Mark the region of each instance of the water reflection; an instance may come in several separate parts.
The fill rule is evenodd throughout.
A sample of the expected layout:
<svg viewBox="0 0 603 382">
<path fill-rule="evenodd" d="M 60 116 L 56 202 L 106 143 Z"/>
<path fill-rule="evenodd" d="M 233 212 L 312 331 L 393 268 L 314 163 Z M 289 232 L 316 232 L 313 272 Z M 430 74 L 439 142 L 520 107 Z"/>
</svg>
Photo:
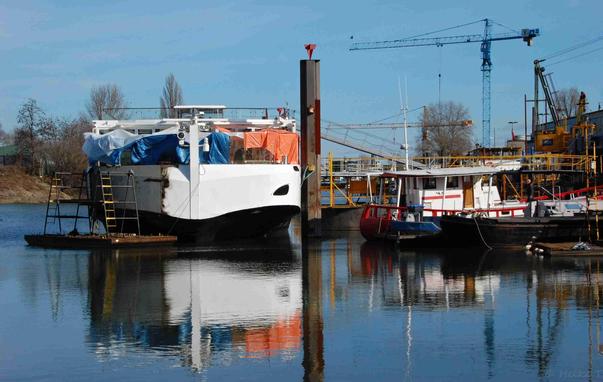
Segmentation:
<svg viewBox="0 0 603 382">
<path fill-rule="evenodd" d="M 406 327 L 407 373 L 411 367 L 413 309 L 425 311 L 478 308 L 483 314 L 483 346 L 488 377 L 495 376 L 497 356 L 510 357 L 499 350 L 508 344 L 497 344 L 496 331 L 504 328 L 505 322 L 496 324 L 495 319 L 499 318 L 515 320 L 509 316 L 520 312 L 497 312 L 497 297 L 503 288 L 514 288 L 521 283 L 525 288 L 524 316 L 525 332 L 525 345 L 514 344 L 516 350 L 524 348 L 522 359 L 527 367 L 535 367 L 539 377 L 551 376 L 550 364 L 560 350 L 560 338 L 573 322 L 569 322 L 568 311 L 574 309 L 587 316 L 588 368 L 576 374 L 592 379 L 603 375 L 601 369 L 593 369 L 593 356 L 603 356 L 603 347 L 600 336 L 600 298 L 603 292 L 600 261 L 596 259 L 545 259 L 514 253 L 447 251 L 444 256 L 441 251 L 401 252 L 395 247 L 369 243 L 363 243 L 358 258 L 348 249 L 350 275 L 369 288 L 368 308 L 372 310 L 377 302 L 383 308 L 399 306 L 407 312 Z M 517 325 L 513 330 L 523 330 Z"/>
<path fill-rule="evenodd" d="M 322 297 L 322 254 L 320 250 L 320 243 L 305 240 L 302 244 L 303 274 L 303 327 L 304 349 L 303 365 L 304 371 L 304 381 L 320 381 L 324 380 L 324 369 L 325 365 L 324 356 L 323 318 Z"/>
<path fill-rule="evenodd" d="M 277 379 L 296 372 L 309 382 L 332 379 L 406 379 L 457 376 L 509 379 L 517 377 L 560 378 L 577 374 L 593 381 L 603 375 L 603 349 L 600 336 L 600 301 L 603 291 L 600 261 L 596 259 L 549 260 L 508 253 L 433 250 L 410 251 L 387 245 L 366 243 L 357 236 L 302 242 L 291 240 L 265 242 L 256 247 L 177 248 L 172 250 L 122 251 L 109 252 L 33 251 L 21 259 L 28 264 L 17 273 L 26 302 L 33 305 L 47 294 L 50 319 L 56 323 L 66 319 L 63 310 L 79 302 L 85 326 L 84 341 L 96 362 L 126 362 L 132 353 L 150 359 L 166 359 L 187 371 L 219 374 L 237 365 L 237 378 L 244 378 L 248 369 L 257 373 L 258 361 L 266 361 L 267 378 Z M 275 363 L 283 364 L 283 375 L 272 374 Z"/>
<path fill-rule="evenodd" d="M 90 325 L 88 341 L 100 358 L 118 357 L 131 347 L 165 352 L 179 357 L 183 365 L 198 371 L 206 369 L 214 364 L 228 364 L 233 355 L 257 358 L 276 356 L 287 358 L 299 350 L 301 343 L 301 278 L 299 257 L 291 250 L 253 253 L 229 250 L 187 248 L 176 253 L 157 255 L 127 251 L 92 255 L 89 263 Z"/>
</svg>

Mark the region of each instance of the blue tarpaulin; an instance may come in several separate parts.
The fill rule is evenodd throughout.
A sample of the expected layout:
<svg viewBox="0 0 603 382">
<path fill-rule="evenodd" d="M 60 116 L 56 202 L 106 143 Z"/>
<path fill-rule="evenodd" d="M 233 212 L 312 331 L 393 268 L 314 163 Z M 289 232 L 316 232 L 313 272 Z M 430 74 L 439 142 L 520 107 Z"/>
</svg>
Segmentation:
<svg viewBox="0 0 603 382">
<path fill-rule="evenodd" d="M 136 165 L 152 165 L 161 162 L 168 162 L 180 164 L 189 164 L 189 148 L 180 146 L 176 134 L 155 134 L 142 137 L 134 140 L 128 139 L 117 140 L 107 134 L 99 137 L 87 136 L 85 141 L 84 148 L 90 162 L 98 161 L 113 165 L 120 165 L 122 153 L 129 150 L 131 154 L 131 164 Z M 230 136 L 219 131 L 206 135 L 210 146 L 209 152 L 202 152 L 203 138 L 199 143 L 199 157 L 201 163 L 210 164 L 224 164 L 229 163 L 230 153 Z"/>
<path fill-rule="evenodd" d="M 230 155 L 230 138 L 227 134 L 219 132 L 214 132 L 207 136 L 210 148 L 209 152 L 202 152 L 202 144 L 203 140 L 200 141 L 199 146 L 199 153 L 200 163 L 211 164 L 225 164 L 229 163 Z M 189 164 L 189 147 L 182 147 L 178 146 L 176 150 L 180 164 Z"/>
</svg>

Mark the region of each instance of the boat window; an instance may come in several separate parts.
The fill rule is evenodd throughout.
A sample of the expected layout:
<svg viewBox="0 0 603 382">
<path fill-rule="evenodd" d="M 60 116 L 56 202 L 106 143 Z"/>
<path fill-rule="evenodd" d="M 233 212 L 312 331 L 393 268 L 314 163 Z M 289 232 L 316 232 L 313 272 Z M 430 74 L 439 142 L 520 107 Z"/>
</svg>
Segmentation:
<svg viewBox="0 0 603 382">
<path fill-rule="evenodd" d="M 436 178 L 423 178 L 423 189 L 427 190 L 428 189 L 435 189 L 436 187 Z"/>
<path fill-rule="evenodd" d="M 449 188 L 458 188 L 459 186 L 459 182 L 458 177 L 454 176 L 455 177 L 448 177 L 446 187 Z"/>
</svg>

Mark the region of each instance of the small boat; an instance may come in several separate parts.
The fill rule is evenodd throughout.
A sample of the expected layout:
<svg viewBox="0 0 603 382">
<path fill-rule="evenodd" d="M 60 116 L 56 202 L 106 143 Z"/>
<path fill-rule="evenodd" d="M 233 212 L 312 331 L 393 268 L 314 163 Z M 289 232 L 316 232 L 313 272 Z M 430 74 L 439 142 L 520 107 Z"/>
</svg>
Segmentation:
<svg viewBox="0 0 603 382">
<path fill-rule="evenodd" d="M 372 205 L 369 205 L 365 207 L 360 223 L 360 230 L 365 239 L 370 240 L 397 240 L 429 236 L 435 235 L 441 231 L 440 227 L 432 221 L 422 221 L 421 207 L 403 207 Z"/>
<path fill-rule="evenodd" d="M 440 220 L 443 216 L 452 215 L 477 213 L 495 217 L 510 216 L 508 217 L 522 216 L 527 204 L 516 201 L 502 201 L 497 188 L 493 183 L 493 176 L 501 170 L 491 167 L 481 166 L 479 167 L 459 167 L 385 172 L 380 175 L 381 183 L 379 200 L 384 201 L 384 181 L 394 179 L 396 187 L 396 196 L 389 199 L 394 201 L 390 204 L 370 204 L 365 207 L 360 222 L 361 233 L 368 240 L 397 240 L 427 237 L 437 234 L 441 231 Z M 484 178 L 489 180 L 484 183 Z"/>
</svg>

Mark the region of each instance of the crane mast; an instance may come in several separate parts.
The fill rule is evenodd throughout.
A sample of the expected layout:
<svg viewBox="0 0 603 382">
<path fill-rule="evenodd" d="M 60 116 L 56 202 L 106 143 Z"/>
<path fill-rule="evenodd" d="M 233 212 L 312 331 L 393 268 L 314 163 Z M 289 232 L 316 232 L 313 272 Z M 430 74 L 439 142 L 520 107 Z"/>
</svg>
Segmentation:
<svg viewBox="0 0 603 382">
<path fill-rule="evenodd" d="M 444 45 L 468 43 L 481 43 L 480 49 L 482 56 L 482 63 L 481 67 L 482 75 L 482 145 L 486 147 L 490 146 L 492 142 L 491 125 L 491 72 L 492 68 L 491 53 L 491 42 L 516 39 L 521 39 L 530 46 L 533 38 L 537 37 L 540 33 L 539 29 L 523 29 L 519 31 L 508 33 L 492 34 L 492 25 L 494 22 L 490 19 L 485 19 L 470 23 L 447 29 L 452 29 L 480 22 L 484 22 L 484 31 L 483 35 L 477 34 L 448 36 L 428 38 L 423 37 L 419 38 L 412 38 L 384 41 L 354 43 L 349 50 L 368 50 L 398 48 L 426 46 L 435 46 L 440 47 Z M 424 35 L 438 33 L 432 32 Z"/>
<path fill-rule="evenodd" d="M 536 79 L 536 84 L 539 80 L 545 96 L 546 102 L 550 112 L 555 127 L 556 126 L 560 125 L 561 119 L 558 112 L 558 108 L 554 101 L 553 94 L 551 90 L 551 86 L 547 78 L 544 74 L 545 69 L 539 64 L 544 60 L 534 60 L 534 68 Z M 537 100 L 537 94 L 535 94 L 535 100 Z M 538 121 L 538 116 L 536 116 L 536 121 Z M 537 90 L 537 84 L 536 86 L 536 92 Z"/>
</svg>

